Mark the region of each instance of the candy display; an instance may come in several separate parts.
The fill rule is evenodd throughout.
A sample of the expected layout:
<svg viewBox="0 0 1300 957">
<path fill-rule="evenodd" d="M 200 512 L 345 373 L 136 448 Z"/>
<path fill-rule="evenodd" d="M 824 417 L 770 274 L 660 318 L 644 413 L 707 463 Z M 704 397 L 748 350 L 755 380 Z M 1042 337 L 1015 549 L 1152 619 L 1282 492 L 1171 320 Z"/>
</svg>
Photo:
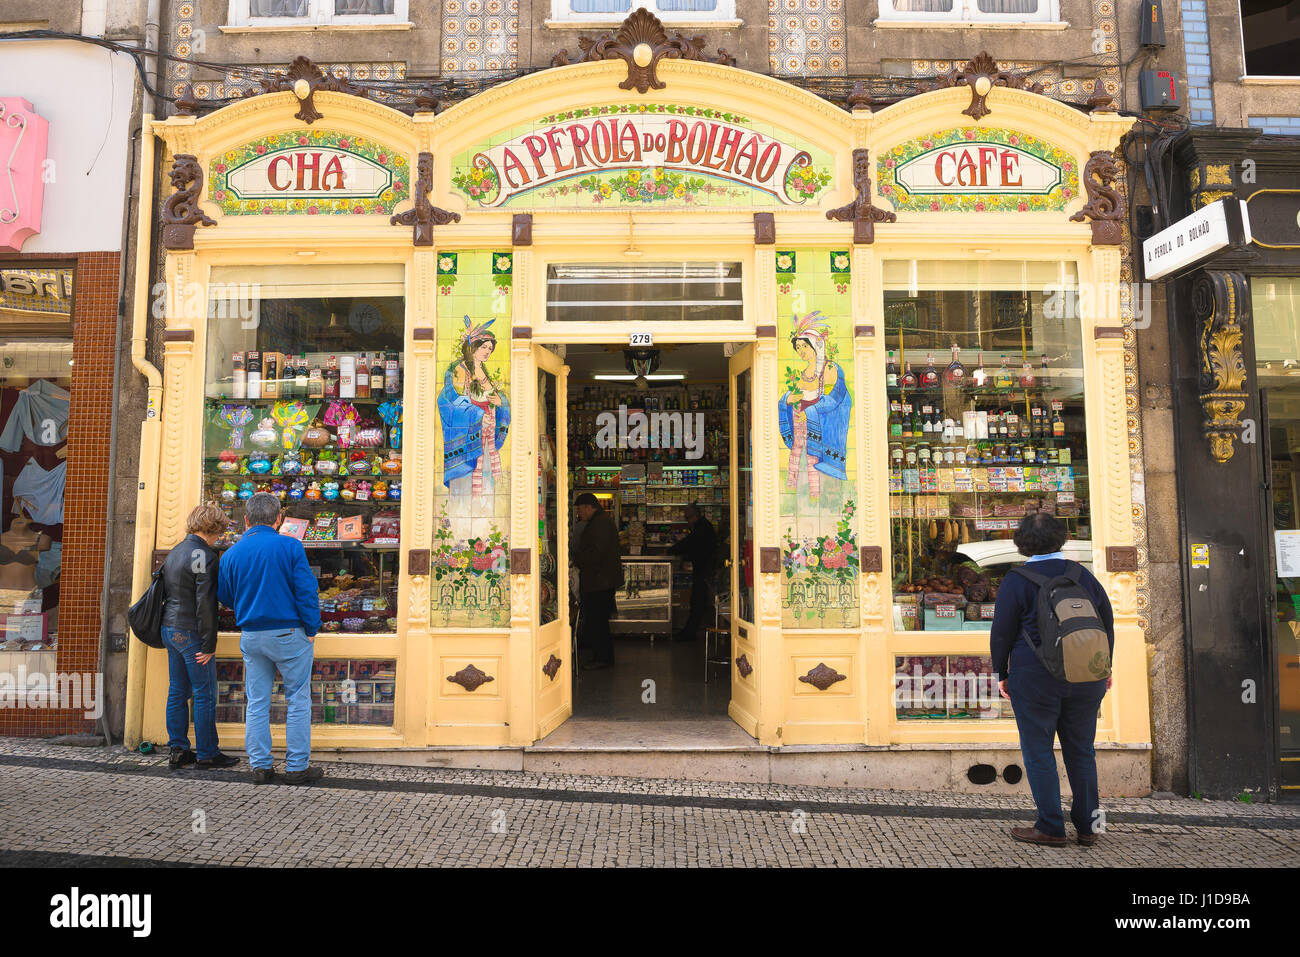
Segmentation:
<svg viewBox="0 0 1300 957">
<path fill-rule="evenodd" d="M 204 434 L 204 498 L 219 502 L 230 514 L 231 528 L 218 544 L 229 547 L 244 532 L 243 503 L 257 491 L 270 491 L 285 508 L 280 531 L 301 540 L 320 587 L 325 632 L 348 635 L 394 632 L 400 531 L 393 502 L 401 497 L 402 358 L 383 349 L 402 342 L 400 299 L 372 307 L 387 317 L 379 332 L 331 321 L 332 301 L 282 300 L 274 307 L 292 320 L 210 329 L 208 342 L 217 352 L 210 356 Z M 285 337 L 300 334 L 303 343 L 338 342 L 340 336 L 356 336 L 356 351 L 312 352 Z M 223 610 L 223 629 L 234 629 L 234 623 Z"/>
<path fill-rule="evenodd" d="M 391 659 L 316 659 L 312 666 L 311 689 L 311 719 L 313 724 L 359 725 L 382 726 L 393 724 L 396 681 L 396 662 Z M 237 724 L 244 722 L 247 701 L 244 680 L 244 663 L 237 659 L 217 659 L 217 722 Z M 270 719 L 273 724 L 283 724 L 287 715 L 283 684 L 277 679 L 272 687 Z"/>
<path fill-rule="evenodd" d="M 999 586 L 1011 564 L 1021 559 L 1010 539 L 1026 513 L 1046 512 L 1063 521 L 1072 542 L 1090 539 L 1082 373 L 1077 328 L 1046 324 L 1042 317 L 1041 293 L 922 291 L 916 299 L 889 292 L 886 298 L 886 390 L 888 405 L 890 515 L 894 626 L 897 631 L 951 632 L 988 631 Z M 936 337 L 943 337 L 952 359 L 943 371 L 935 364 Z M 898 317 L 914 314 L 919 303 L 929 326 L 903 324 Z M 975 360 L 968 368 L 962 354 Z"/>
</svg>

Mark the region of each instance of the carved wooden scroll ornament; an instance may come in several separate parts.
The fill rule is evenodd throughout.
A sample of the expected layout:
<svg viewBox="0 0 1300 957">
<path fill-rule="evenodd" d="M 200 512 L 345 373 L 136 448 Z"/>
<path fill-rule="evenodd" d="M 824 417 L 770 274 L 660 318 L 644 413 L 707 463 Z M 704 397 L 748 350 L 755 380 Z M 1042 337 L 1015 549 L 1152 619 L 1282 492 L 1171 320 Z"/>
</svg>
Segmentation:
<svg viewBox="0 0 1300 957">
<path fill-rule="evenodd" d="M 1033 93 L 1043 93 L 1042 83 L 1028 81 L 1027 76 L 1001 71 L 991 55 L 983 50 L 960 69 L 941 76 L 934 84 L 934 88 L 961 86 L 969 86 L 972 94 L 971 104 L 962 113 L 977 121 L 992 112 L 985 101 L 994 86 L 1026 90 Z"/>
<path fill-rule="evenodd" d="M 364 98 L 368 97 L 368 91 L 341 78 L 327 75 L 307 56 L 298 56 L 291 64 L 286 74 L 260 80 L 264 93 L 288 91 L 294 93 L 300 102 L 300 107 L 295 117 L 309 125 L 323 117 L 314 103 L 314 93 L 321 90 L 346 93 Z"/>
<path fill-rule="evenodd" d="M 870 163 L 867 148 L 853 149 L 853 177 L 856 193 L 854 200 L 847 205 L 827 211 L 826 217 L 831 220 L 852 222 L 854 226 L 854 242 L 860 244 L 870 244 L 874 242 L 874 224 L 878 222 L 894 223 L 897 219 L 896 214 L 879 209 L 871 204 L 871 188 Z"/>
<path fill-rule="evenodd" d="M 391 216 L 390 225 L 404 225 L 413 227 L 413 246 L 433 246 L 433 227 L 461 221 L 460 213 L 451 212 L 432 205 L 428 198 L 433 186 L 434 157 L 432 153 L 420 152 L 417 158 L 417 175 L 413 209 Z"/>
<path fill-rule="evenodd" d="M 217 223 L 201 211 L 199 205 L 204 179 L 202 169 L 195 156 L 190 154 L 176 154 L 173 159 L 173 165 L 169 175 L 171 184 L 176 191 L 164 200 L 161 215 L 163 229 L 162 240 L 165 248 L 171 250 L 192 250 L 194 246 L 194 233 L 197 225 L 213 226 Z"/>
<path fill-rule="evenodd" d="M 1113 184 L 1118 175 L 1118 167 L 1110 151 L 1098 150 L 1092 152 L 1083 170 L 1083 181 L 1088 201 L 1080 210 L 1070 217 L 1070 221 L 1079 222 L 1086 218 L 1091 221 L 1093 245 L 1120 245 L 1122 240 L 1122 222 L 1126 212 L 1125 200 Z"/>
</svg>

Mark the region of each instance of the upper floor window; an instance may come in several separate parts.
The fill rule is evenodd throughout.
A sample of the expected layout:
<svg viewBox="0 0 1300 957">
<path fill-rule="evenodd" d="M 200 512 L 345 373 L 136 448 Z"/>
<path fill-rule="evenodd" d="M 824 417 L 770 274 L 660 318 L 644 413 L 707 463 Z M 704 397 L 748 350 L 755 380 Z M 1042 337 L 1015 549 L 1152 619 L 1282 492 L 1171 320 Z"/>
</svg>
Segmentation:
<svg viewBox="0 0 1300 957">
<path fill-rule="evenodd" d="M 715 20 L 729 20 L 735 18 L 735 0 L 552 0 L 552 19 L 557 20 L 621 20 L 635 9 L 644 7 L 664 21 Z"/>
<path fill-rule="evenodd" d="M 305 27 L 334 24 L 403 23 L 407 20 L 409 0 L 229 0 L 229 26 L 289 26 L 300 25 Z"/>
<path fill-rule="evenodd" d="M 1059 0 L 879 0 L 880 18 L 884 20 L 914 21 L 919 20 L 935 20 L 959 22 L 1021 22 L 1032 21 L 1055 22 L 1059 20 Z"/>
<path fill-rule="evenodd" d="M 1241 0 L 1240 6 L 1245 69 L 1246 76 L 1300 76 L 1300 58 L 1296 55 L 1300 46 L 1300 0 Z"/>
</svg>

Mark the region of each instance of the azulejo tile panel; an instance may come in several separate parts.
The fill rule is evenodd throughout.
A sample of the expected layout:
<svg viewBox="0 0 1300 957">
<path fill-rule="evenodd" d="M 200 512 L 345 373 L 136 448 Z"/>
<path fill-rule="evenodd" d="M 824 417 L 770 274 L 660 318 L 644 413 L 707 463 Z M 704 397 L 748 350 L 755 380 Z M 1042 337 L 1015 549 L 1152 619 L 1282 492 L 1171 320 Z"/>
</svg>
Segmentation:
<svg viewBox="0 0 1300 957">
<path fill-rule="evenodd" d="M 771 72 L 776 75 L 847 76 L 847 61 L 846 0 L 769 0 L 769 59 Z"/>
<path fill-rule="evenodd" d="M 446 74 L 480 73 L 513 70 L 518 67 L 519 31 L 519 0 L 444 0 L 442 7 L 442 28 L 441 73 Z"/>
</svg>

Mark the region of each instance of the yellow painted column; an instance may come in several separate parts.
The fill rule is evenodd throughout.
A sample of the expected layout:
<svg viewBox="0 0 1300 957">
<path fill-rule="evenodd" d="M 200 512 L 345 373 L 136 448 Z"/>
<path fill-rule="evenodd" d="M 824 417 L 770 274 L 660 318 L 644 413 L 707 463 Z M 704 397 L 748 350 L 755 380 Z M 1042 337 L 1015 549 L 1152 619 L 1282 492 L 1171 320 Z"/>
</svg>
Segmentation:
<svg viewBox="0 0 1300 957">
<path fill-rule="evenodd" d="M 513 745 L 533 744 L 537 730 L 535 674 L 532 665 L 536 656 L 536 617 L 534 600 L 538 560 L 536 552 L 537 522 L 537 455 L 535 438 L 537 431 L 536 385 L 537 375 L 531 338 L 512 337 L 510 345 L 511 365 L 511 402 L 512 418 L 509 435 L 512 469 L 509 543 L 512 550 L 527 549 L 529 553 L 529 574 L 516 574 L 513 561 L 510 578 L 511 604 L 509 648 L 505 661 L 507 674 L 501 677 L 508 681 L 506 708 L 509 723 L 508 740 Z M 513 258 L 512 309 L 516 330 L 527 327 L 525 308 L 532 265 L 532 250 L 522 247 L 515 250 Z"/>
<path fill-rule="evenodd" d="M 402 507 L 403 548 L 398 557 L 400 568 L 398 602 L 402 655 L 399 665 L 400 729 L 405 746 L 422 746 L 428 744 L 428 725 L 432 719 L 431 692 L 430 579 L 428 575 L 409 576 L 406 557 L 412 549 L 430 549 L 432 543 L 433 499 L 436 476 L 434 438 L 436 428 L 435 401 L 437 386 L 436 351 L 436 253 L 431 247 L 415 250 L 407 276 L 406 375 L 403 415 L 403 490 Z"/>
<path fill-rule="evenodd" d="M 778 399 L 777 341 L 774 335 L 758 337 L 755 347 L 753 370 L 755 498 L 756 549 L 780 547 L 779 489 L 777 483 L 779 459 L 779 440 L 775 410 Z M 758 718 L 757 737 L 762 744 L 780 745 L 788 678 L 782 631 L 780 574 L 762 572 L 760 560 L 756 594 L 757 661 L 753 662 L 758 690 Z M 761 245 L 755 249 L 754 307 L 759 326 L 773 325 L 776 319 L 775 248 Z"/>
<path fill-rule="evenodd" d="M 159 487 L 155 549 L 169 549 L 186 537 L 186 515 L 197 503 L 201 485 L 203 408 L 205 320 L 207 297 L 205 273 L 194 252 L 168 253 L 165 265 L 165 332 L 163 352 L 163 400 Z M 169 681 L 166 652 L 155 648 L 149 652 L 146 671 L 143 740 L 166 741 L 165 700 Z"/>
<path fill-rule="evenodd" d="M 1093 517 L 1094 569 L 1105 586 L 1112 604 L 1115 624 L 1114 687 L 1107 700 L 1113 736 L 1119 741 L 1140 742 L 1150 741 L 1150 728 L 1145 643 L 1138 621 L 1136 575 L 1106 571 L 1106 547 L 1134 545 L 1131 474 L 1128 450 L 1124 338 L 1116 332 L 1121 328 L 1119 296 L 1120 246 L 1093 246 L 1084 281 L 1089 281 L 1095 307 L 1082 315 L 1090 466 L 1089 489 Z M 1093 343 L 1093 361 L 1089 364 L 1087 343 Z"/>
<path fill-rule="evenodd" d="M 892 693 L 894 668 L 887 641 L 892 623 L 891 570 L 888 511 L 888 469 L 888 406 L 885 382 L 885 343 L 883 301 L 880 289 L 880 261 L 874 245 L 858 245 L 852 251 L 852 311 L 855 327 L 854 349 L 856 396 L 858 515 L 858 544 L 880 548 L 883 572 L 861 571 L 860 584 L 861 641 L 859 645 L 858 678 L 863 705 L 866 744 L 887 744 L 893 718 Z"/>
</svg>

